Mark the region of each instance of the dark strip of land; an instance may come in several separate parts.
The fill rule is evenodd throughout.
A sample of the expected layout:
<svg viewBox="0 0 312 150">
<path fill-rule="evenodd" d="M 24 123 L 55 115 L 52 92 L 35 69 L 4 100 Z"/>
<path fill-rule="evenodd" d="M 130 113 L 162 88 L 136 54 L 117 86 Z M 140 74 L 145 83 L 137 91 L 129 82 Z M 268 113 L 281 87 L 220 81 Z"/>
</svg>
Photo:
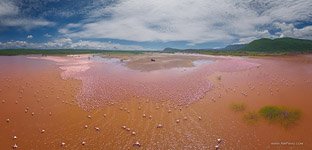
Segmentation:
<svg viewBox="0 0 312 150">
<path fill-rule="evenodd" d="M 4 49 L 0 50 L 0 55 L 12 56 L 13 55 L 29 55 L 33 54 L 50 55 L 59 55 L 82 54 L 120 54 L 118 53 L 127 54 L 141 54 L 145 52 L 171 53 L 177 53 L 175 52 L 184 53 L 192 53 L 212 55 L 220 55 L 243 56 L 267 56 L 286 55 L 307 54 L 312 53 L 312 41 L 303 39 L 286 38 L 270 39 L 263 38 L 261 39 L 255 40 L 247 44 L 230 45 L 225 48 L 221 49 L 183 49 L 165 48 L 164 50 L 154 51 L 146 51 L 132 50 L 134 51 L 126 50 L 100 50 L 78 49 L 43 49 L 45 50 L 39 49 Z"/>
</svg>

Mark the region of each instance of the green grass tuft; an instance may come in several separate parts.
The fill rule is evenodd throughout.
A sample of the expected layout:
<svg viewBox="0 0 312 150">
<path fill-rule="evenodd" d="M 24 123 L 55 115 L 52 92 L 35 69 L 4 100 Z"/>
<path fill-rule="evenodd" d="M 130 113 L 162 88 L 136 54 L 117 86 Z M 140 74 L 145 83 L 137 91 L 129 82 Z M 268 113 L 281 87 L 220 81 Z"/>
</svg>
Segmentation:
<svg viewBox="0 0 312 150">
<path fill-rule="evenodd" d="M 236 112 L 240 112 L 245 111 L 246 107 L 247 106 L 243 103 L 232 103 L 230 106 L 231 109 Z"/>
<path fill-rule="evenodd" d="M 300 118 L 301 117 L 301 113 L 299 110 L 295 109 L 291 109 L 286 107 L 278 106 L 264 106 L 266 107 L 262 107 L 259 111 L 259 113 L 262 117 L 271 122 L 276 122 L 280 123 L 283 126 L 287 127 L 291 125 L 296 123 Z"/>
</svg>

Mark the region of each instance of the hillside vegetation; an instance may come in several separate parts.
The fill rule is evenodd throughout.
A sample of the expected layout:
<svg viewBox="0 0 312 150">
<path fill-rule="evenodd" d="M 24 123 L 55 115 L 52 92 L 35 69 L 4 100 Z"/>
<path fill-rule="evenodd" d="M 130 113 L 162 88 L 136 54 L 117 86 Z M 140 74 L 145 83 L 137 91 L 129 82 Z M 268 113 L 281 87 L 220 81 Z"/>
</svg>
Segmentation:
<svg viewBox="0 0 312 150">
<path fill-rule="evenodd" d="M 239 50 L 246 51 L 266 52 L 312 52 L 312 42 L 311 40 L 307 40 L 290 38 L 284 38 L 272 39 L 262 38 L 264 39 L 255 40 L 251 42 L 244 47 Z"/>
<path fill-rule="evenodd" d="M 298 54 L 307 53 L 312 53 L 312 42 L 311 40 L 307 40 L 290 38 L 283 38 L 273 39 L 263 38 L 261 39 L 255 40 L 247 44 L 230 45 L 222 49 L 205 49 L 207 50 L 199 49 L 181 49 L 167 48 L 162 52 L 175 52 L 192 53 L 196 53 L 212 55 L 228 55 L 243 56 L 276 55 Z"/>
</svg>

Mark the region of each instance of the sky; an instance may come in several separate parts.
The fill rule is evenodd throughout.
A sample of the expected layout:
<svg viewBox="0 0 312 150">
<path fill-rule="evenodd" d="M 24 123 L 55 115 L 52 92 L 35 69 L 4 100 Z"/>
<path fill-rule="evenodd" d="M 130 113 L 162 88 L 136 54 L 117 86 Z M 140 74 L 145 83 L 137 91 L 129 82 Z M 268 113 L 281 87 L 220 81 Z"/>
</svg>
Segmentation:
<svg viewBox="0 0 312 150">
<path fill-rule="evenodd" d="M 197 49 L 220 48 L 224 47 L 230 44 L 244 44 L 256 39 L 263 38 L 270 38 L 291 37 L 312 40 L 312 0 L 0 0 L 0 49 L 17 48 L 52 49 L 93 49 L 116 50 L 161 50 L 167 47 L 186 49 L 191 48 Z"/>
</svg>

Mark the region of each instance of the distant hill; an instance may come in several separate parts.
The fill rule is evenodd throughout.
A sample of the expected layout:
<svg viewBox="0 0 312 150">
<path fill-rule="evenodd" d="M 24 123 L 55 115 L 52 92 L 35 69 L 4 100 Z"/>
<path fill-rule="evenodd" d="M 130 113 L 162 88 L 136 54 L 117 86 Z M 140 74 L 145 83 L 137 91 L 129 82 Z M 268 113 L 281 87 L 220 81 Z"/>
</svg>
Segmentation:
<svg viewBox="0 0 312 150">
<path fill-rule="evenodd" d="M 202 51 L 209 50 L 207 49 L 182 49 L 170 48 L 166 48 L 161 52 L 186 52 L 187 54 L 187 52 Z M 218 50 L 216 49 L 209 49 L 212 50 Z"/>
<path fill-rule="evenodd" d="M 241 44 L 229 45 L 224 48 L 218 49 L 182 49 L 166 48 L 162 51 L 165 52 L 176 52 L 197 53 L 207 54 L 226 55 L 275 55 L 280 54 L 299 53 L 303 53 L 312 52 L 312 40 L 308 40 L 291 38 L 281 38 L 273 39 L 263 38 L 261 39 L 255 40 L 247 44 Z"/>
<path fill-rule="evenodd" d="M 245 47 L 246 47 L 247 44 L 235 44 L 233 45 L 229 45 L 224 48 L 220 49 L 223 50 L 239 50 Z"/>
<path fill-rule="evenodd" d="M 182 50 L 180 49 L 170 48 L 166 48 L 162 51 L 165 52 L 177 52 Z"/>
<path fill-rule="evenodd" d="M 307 40 L 290 38 L 285 38 L 271 39 L 263 38 L 261 39 L 252 41 L 244 47 L 239 50 L 246 51 L 265 52 L 312 52 L 312 42 L 311 40 Z"/>
</svg>

